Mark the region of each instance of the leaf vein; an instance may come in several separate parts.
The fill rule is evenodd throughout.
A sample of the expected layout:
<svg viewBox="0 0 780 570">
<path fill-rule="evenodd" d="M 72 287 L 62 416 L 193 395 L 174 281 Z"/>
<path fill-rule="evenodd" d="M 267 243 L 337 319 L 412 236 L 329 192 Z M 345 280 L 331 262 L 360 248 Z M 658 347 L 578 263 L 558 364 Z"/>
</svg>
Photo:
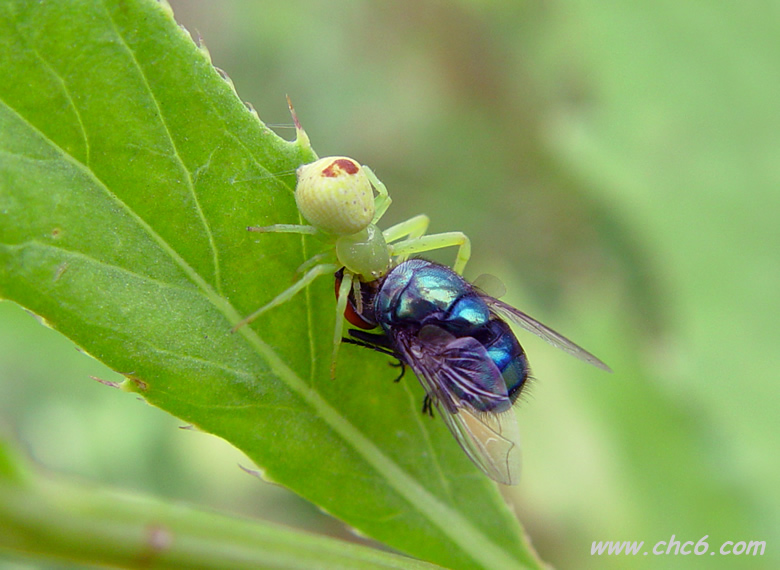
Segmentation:
<svg viewBox="0 0 780 570">
<path fill-rule="evenodd" d="M 84 146 L 85 158 L 84 163 L 89 166 L 91 150 L 89 139 L 81 114 L 74 100 L 65 80 L 57 71 L 40 53 L 37 49 L 31 47 L 31 50 L 34 54 L 52 74 L 59 82 L 67 100 L 75 115 L 84 141 Z"/>
<path fill-rule="evenodd" d="M 418 413 L 414 413 L 415 422 L 419 427 L 422 434 L 431 457 L 437 469 L 437 474 L 443 489 L 444 489 L 450 502 L 455 503 L 451 487 L 444 473 L 439 456 L 437 453 L 430 436 L 430 432 L 423 423 L 427 419 L 432 419 L 426 415 Z M 409 399 L 411 407 L 416 410 L 416 401 L 408 382 L 402 382 L 403 388 Z"/>
<path fill-rule="evenodd" d="M 168 289 L 177 289 L 182 291 L 193 292 L 197 289 L 185 287 L 183 284 L 177 284 L 163 281 L 148 275 L 142 274 L 125 267 L 104 261 L 77 250 L 72 250 L 62 246 L 44 242 L 37 239 L 31 239 L 26 241 L 12 244 L 5 244 L 8 249 L 22 249 L 32 244 L 48 249 L 52 249 L 64 252 L 73 257 L 80 257 L 96 264 L 122 272 L 128 275 L 132 276 Z"/>
<path fill-rule="evenodd" d="M 187 185 L 190 192 L 197 212 L 208 238 L 209 245 L 211 250 L 214 269 L 214 278 L 215 288 L 218 293 L 222 294 L 219 257 L 213 233 L 204 213 L 196 192 L 192 176 L 183 159 L 158 100 L 142 66 L 136 57 L 135 53 L 130 47 L 117 26 L 109 9 L 103 4 L 113 30 L 136 68 L 154 106 L 163 128 L 170 143 L 175 158 L 184 174 Z"/>
</svg>

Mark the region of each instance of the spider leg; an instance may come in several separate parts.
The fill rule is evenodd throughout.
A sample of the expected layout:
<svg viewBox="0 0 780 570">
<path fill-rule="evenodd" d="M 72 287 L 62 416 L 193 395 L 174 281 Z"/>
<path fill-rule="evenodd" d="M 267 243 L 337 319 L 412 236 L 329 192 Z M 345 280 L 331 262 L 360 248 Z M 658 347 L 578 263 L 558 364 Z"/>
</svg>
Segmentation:
<svg viewBox="0 0 780 570">
<path fill-rule="evenodd" d="M 335 264 L 324 264 L 316 266 L 308 271 L 301 279 L 254 312 L 237 323 L 231 330 L 231 333 L 250 323 L 267 311 L 284 303 L 290 300 L 299 292 L 308 286 L 317 278 L 323 275 L 335 272 L 338 268 Z"/>
<path fill-rule="evenodd" d="M 383 231 L 383 235 L 387 243 L 397 241 L 404 237 L 415 239 L 424 235 L 427 230 L 430 220 L 427 215 L 422 214 L 413 217 L 403 222 L 398 223 Z"/>
<path fill-rule="evenodd" d="M 393 256 L 400 256 L 404 257 L 412 254 L 441 249 L 453 246 L 458 246 L 456 260 L 453 266 L 453 270 L 458 274 L 462 274 L 471 254 L 471 246 L 469 238 L 463 232 L 449 232 L 445 233 L 426 235 L 420 237 L 407 239 L 390 246 L 391 252 Z"/>
<path fill-rule="evenodd" d="M 327 251 L 322 253 L 315 255 L 306 261 L 297 268 L 295 272 L 299 274 L 309 270 L 309 268 L 319 264 L 332 255 L 332 251 Z"/>
<path fill-rule="evenodd" d="M 376 224 L 381 218 L 389 207 L 392 202 L 392 200 L 384 184 L 380 181 L 369 167 L 362 165 L 363 168 L 370 182 L 377 192 L 374 203 L 375 205 L 375 211 L 372 223 Z"/>
<path fill-rule="evenodd" d="M 336 319 L 334 331 L 332 357 L 330 375 L 331 373 L 331 379 L 335 379 L 335 371 L 339 347 L 340 347 L 342 339 L 344 316 L 354 275 L 351 271 L 345 269 L 340 283 L 337 295 L 336 315 Z"/>
<path fill-rule="evenodd" d="M 276 225 L 257 227 L 259 226 L 251 226 L 247 227 L 247 231 L 262 233 L 285 233 L 308 234 L 315 234 L 319 232 L 319 230 L 313 226 L 309 225 L 283 224 L 274 224 Z"/>
</svg>

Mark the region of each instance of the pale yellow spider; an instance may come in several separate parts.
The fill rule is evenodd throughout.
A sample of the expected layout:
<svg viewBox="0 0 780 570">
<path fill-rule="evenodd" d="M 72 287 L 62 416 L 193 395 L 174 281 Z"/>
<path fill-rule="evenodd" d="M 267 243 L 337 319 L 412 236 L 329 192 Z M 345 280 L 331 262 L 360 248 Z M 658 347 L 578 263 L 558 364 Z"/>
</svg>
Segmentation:
<svg viewBox="0 0 780 570">
<path fill-rule="evenodd" d="M 298 167 L 295 194 L 296 204 L 302 216 L 311 225 L 279 224 L 262 227 L 248 227 L 249 231 L 268 233 L 324 234 L 332 245 L 303 264 L 299 271 L 305 271 L 301 279 L 235 325 L 233 331 L 248 324 L 267 311 L 288 301 L 320 276 L 333 274 L 342 267 L 346 268 L 338 292 L 331 373 L 335 371 L 336 358 L 342 337 L 344 315 L 350 290 L 355 287 L 355 298 L 360 302 L 360 281 L 367 282 L 379 279 L 391 268 L 411 255 L 453 246 L 458 248 L 453 270 L 461 275 L 470 256 L 471 247 L 469 238 L 461 232 L 453 232 L 425 235 L 430 220 L 427 215 L 418 215 L 382 231 L 376 225 L 392 202 L 386 188 L 369 168 L 348 157 L 326 157 Z M 308 146 L 308 137 L 301 127 L 294 110 L 290 104 L 299 142 Z"/>
</svg>

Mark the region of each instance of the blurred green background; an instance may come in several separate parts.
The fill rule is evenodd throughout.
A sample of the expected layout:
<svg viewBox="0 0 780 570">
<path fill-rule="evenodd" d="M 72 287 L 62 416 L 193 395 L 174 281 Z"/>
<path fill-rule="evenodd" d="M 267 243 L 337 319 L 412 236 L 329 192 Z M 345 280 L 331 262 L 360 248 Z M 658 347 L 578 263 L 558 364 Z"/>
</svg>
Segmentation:
<svg viewBox="0 0 780 570">
<path fill-rule="evenodd" d="M 373 168 L 395 199 L 383 226 L 423 212 L 432 216 L 431 232 L 461 229 L 473 239 L 474 252 L 466 277 L 492 272 L 508 285 L 507 300 L 587 347 L 615 368 L 613 376 L 598 372 L 522 333 L 537 378 L 519 416 L 524 436 L 524 474 L 521 484 L 507 492 L 543 559 L 561 568 L 778 567 L 780 563 L 780 434 L 778 376 L 780 362 L 780 5 L 772 2 L 738 3 L 477 1 L 325 2 L 170 0 L 178 21 L 207 44 L 215 64 L 229 74 L 240 96 L 287 139 L 294 136 L 284 97 L 289 94 L 318 154 L 350 155 Z M 352 539 L 342 525 L 280 488 L 262 484 L 236 467 L 251 463 L 216 437 L 178 429 L 181 423 L 130 395 L 89 380 L 90 375 L 113 381 L 119 378 L 11 303 L 0 303 L 0 429 L 11 432 L 34 458 L 48 468 L 111 484 L 191 501 Z M 673 535 L 682 542 L 707 536 L 712 551 L 725 541 L 766 540 L 765 556 L 590 556 L 592 541 L 645 541 L 645 550 Z"/>
</svg>

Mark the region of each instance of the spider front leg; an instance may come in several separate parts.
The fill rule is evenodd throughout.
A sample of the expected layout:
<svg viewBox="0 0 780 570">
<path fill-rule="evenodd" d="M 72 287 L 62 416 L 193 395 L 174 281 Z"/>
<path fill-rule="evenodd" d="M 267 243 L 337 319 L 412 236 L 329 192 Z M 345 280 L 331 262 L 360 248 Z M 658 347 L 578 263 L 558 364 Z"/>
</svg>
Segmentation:
<svg viewBox="0 0 780 570">
<path fill-rule="evenodd" d="M 345 313 L 350 291 L 353 285 L 354 274 L 350 271 L 345 269 L 340 283 L 337 295 L 336 314 L 333 343 L 333 347 L 330 374 L 332 379 L 335 379 L 335 372 L 339 348 L 342 342 L 343 330 L 343 322 L 345 318 Z"/>
<path fill-rule="evenodd" d="M 410 239 L 415 239 L 424 235 L 429 225 L 430 220 L 427 215 L 421 214 L 399 223 L 383 231 L 384 237 L 387 243 L 397 241 L 403 237 Z"/>
<path fill-rule="evenodd" d="M 246 227 L 248 231 L 260 233 L 294 233 L 304 235 L 316 235 L 321 233 L 316 227 L 308 225 L 286 224 L 275 224 L 275 225 L 259 227 L 255 226 Z M 329 256 L 331 252 L 323 252 L 310 258 L 298 267 L 295 273 L 301 273 L 318 264 Z"/>
<path fill-rule="evenodd" d="M 305 272 L 309 270 L 309 268 L 322 264 L 323 260 L 327 259 L 333 255 L 331 251 L 325 251 L 310 258 L 302 264 L 296 269 L 296 274 L 300 274 Z"/>
<path fill-rule="evenodd" d="M 262 307 L 243 319 L 232 328 L 230 332 L 234 332 L 240 328 L 252 322 L 265 312 L 290 300 L 299 292 L 310 285 L 314 280 L 321 276 L 334 273 L 339 267 L 334 264 L 322 264 L 314 267 L 304 274 L 302 278 Z"/>
<path fill-rule="evenodd" d="M 248 231 L 262 233 L 286 233 L 309 234 L 316 234 L 319 230 L 313 226 L 309 225 L 283 224 L 275 224 L 275 225 L 259 227 L 255 226 L 246 227 Z"/>
<path fill-rule="evenodd" d="M 392 200 L 385 186 L 376 176 L 368 166 L 363 165 L 362 168 L 365 172 L 371 184 L 377 192 L 377 195 L 374 200 L 374 206 L 375 210 L 372 222 L 375 225 L 381 218 L 389 207 L 392 202 Z"/>
<path fill-rule="evenodd" d="M 469 238 L 463 232 L 447 232 L 439 234 L 425 235 L 418 237 L 413 237 L 397 243 L 390 246 L 391 255 L 404 257 L 413 254 L 436 250 L 454 246 L 458 246 L 456 258 L 453 268 L 455 272 L 462 275 L 464 269 L 471 255 L 471 246 Z"/>
<path fill-rule="evenodd" d="M 392 242 L 397 241 L 404 237 L 411 239 L 416 239 L 424 235 L 427 230 L 430 220 L 427 215 L 421 214 L 402 222 L 392 226 L 383 232 L 383 236 L 388 244 Z M 405 261 L 407 256 L 405 255 L 396 260 L 397 263 Z M 393 251 L 393 246 L 390 246 L 389 250 Z"/>
</svg>

